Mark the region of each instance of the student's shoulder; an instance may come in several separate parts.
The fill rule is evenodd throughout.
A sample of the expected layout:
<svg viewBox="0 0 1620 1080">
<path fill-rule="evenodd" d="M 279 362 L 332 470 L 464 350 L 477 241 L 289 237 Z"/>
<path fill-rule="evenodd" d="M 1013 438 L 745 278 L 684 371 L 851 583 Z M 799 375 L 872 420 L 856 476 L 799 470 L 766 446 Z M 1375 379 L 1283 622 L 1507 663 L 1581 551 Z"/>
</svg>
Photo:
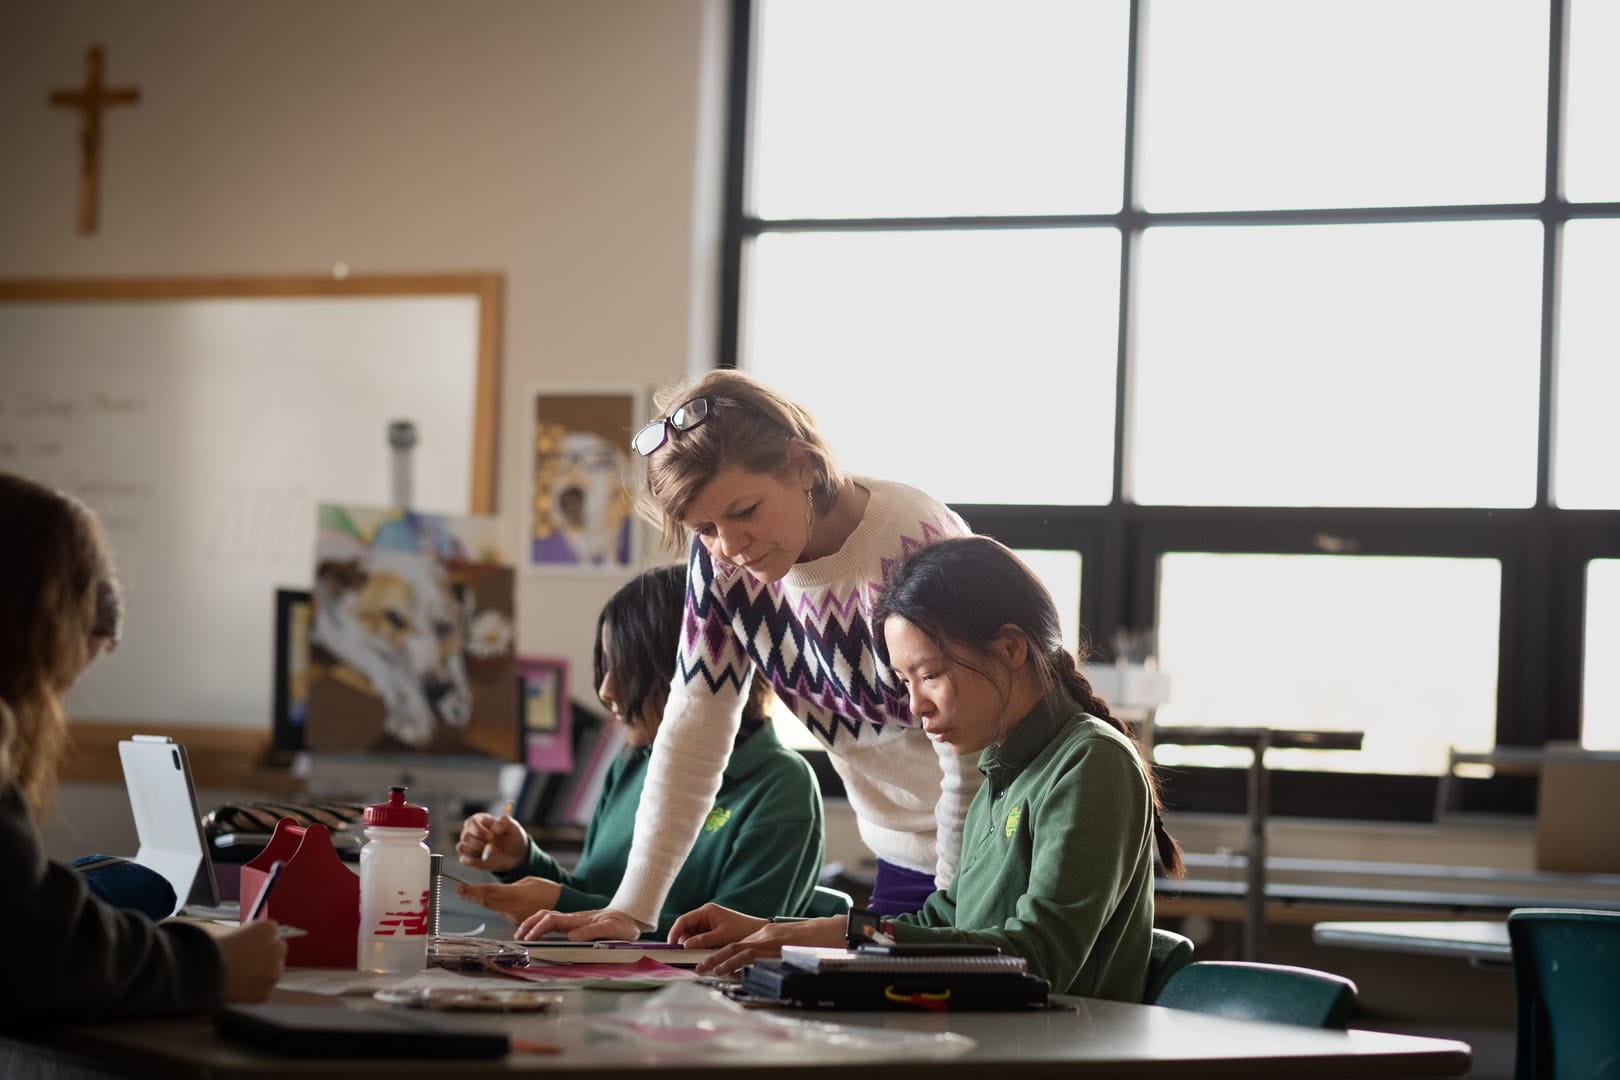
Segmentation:
<svg viewBox="0 0 1620 1080">
<path fill-rule="evenodd" d="M 1076 712 L 1066 719 L 1054 743 L 1058 758 L 1070 767 L 1117 770 L 1122 773 L 1138 774 L 1142 772 L 1140 756 L 1135 744 L 1122 732 L 1108 721 L 1083 712 Z"/>
</svg>

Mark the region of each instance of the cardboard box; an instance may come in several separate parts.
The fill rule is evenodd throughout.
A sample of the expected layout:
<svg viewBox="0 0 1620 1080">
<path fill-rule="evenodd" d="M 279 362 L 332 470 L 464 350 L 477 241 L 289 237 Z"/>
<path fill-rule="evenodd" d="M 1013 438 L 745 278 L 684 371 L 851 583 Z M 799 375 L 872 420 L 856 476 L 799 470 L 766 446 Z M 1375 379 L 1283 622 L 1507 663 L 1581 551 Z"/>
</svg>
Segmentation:
<svg viewBox="0 0 1620 1080">
<path fill-rule="evenodd" d="M 1620 753 L 1549 752 L 1540 769 L 1536 840 L 1536 865 L 1539 870 L 1587 873 L 1620 873 L 1620 829 L 1614 825 L 1620 818 Z"/>
</svg>

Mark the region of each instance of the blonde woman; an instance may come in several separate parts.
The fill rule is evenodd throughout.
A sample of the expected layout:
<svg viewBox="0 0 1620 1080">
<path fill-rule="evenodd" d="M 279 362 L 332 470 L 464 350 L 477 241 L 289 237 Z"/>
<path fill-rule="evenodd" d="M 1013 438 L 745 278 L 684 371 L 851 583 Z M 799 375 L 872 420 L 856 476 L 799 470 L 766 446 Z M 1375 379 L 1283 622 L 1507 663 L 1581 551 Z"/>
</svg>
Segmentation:
<svg viewBox="0 0 1620 1080">
<path fill-rule="evenodd" d="M 672 544 L 689 537 L 686 606 L 676 670 L 652 755 L 626 873 L 608 908 L 576 914 L 541 913 L 519 928 L 528 937 L 562 929 L 575 938 L 631 937 L 654 925 L 671 883 L 691 850 L 726 767 L 751 679 L 763 678 L 825 748 L 846 789 L 862 838 L 878 859 L 870 907 L 884 914 L 912 911 L 953 877 L 961 845 L 963 816 L 981 779 L 974 767 L 947 746 L 932 744 L 913 718 L 872 623 L 873 606 L 891 566 L 913 549 L 968 531 L 960 518 L 941 503 L 906 485 L 842 473 L 808 412 L 757 380 L 736 370 L 720 369 L 690 385 L 668 388 L 657 397 L 661 416 L 638 432 L 631 445 L 646 464 L 646 498 Z"/>
</svg>

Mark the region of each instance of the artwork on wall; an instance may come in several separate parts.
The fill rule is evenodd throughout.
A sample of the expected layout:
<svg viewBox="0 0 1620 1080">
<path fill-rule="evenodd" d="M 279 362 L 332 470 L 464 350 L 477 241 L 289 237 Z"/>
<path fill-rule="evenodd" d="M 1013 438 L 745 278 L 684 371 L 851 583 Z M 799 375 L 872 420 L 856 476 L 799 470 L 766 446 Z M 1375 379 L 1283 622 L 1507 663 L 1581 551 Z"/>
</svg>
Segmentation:
<svg viewBox="0 0 1620 1080">
<path fill-rule="evenodd" d="M 641 419 L 645 391 L 629 388 L 600 389 L 535 389 L 530 398 L 532 470 L 527 545 L 530 568 L 619 571 L 633 566 L 637 555 L 632 496 L 628 487 L 630 460 L 628 439 Z"/>
<path fill-rule="evenodd" d="M 325 505 L 319 509 L 309 663 L 306 745 L 311 750 L 427 753 L 519 759 L 514 658 L 514 581 L 512 568 L 496 563 L 495 519 L 446 517 L 398 510 Z"/>
<path fill-rule="evenodd" d="M 566 774 L 573 768 L 571 711 L 568 696 L 567 661 L 559 658 L 521 657 L 516 661 L 519 683 L 519 704 L 525 741 L 525 763 L 531 771 Z"/>
</svg>

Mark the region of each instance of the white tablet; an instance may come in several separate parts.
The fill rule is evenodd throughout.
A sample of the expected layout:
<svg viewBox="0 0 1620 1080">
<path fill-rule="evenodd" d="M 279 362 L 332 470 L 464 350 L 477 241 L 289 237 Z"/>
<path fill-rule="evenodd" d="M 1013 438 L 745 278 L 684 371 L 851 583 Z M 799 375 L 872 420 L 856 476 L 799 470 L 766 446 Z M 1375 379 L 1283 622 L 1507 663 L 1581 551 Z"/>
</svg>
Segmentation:
<svg viewBox="0 0 1620 1080">
<path fill-rule="evenodd" d="M 218 892 L 203 833 L 194 786 L 185 749 L 166 736 L 137 735 L 119 742 L 119 751 L 139 843 L 135 861 L 163 875 L 174 887 L 178 909 L 188 904 L 218 906 Z"/>
</svg>

